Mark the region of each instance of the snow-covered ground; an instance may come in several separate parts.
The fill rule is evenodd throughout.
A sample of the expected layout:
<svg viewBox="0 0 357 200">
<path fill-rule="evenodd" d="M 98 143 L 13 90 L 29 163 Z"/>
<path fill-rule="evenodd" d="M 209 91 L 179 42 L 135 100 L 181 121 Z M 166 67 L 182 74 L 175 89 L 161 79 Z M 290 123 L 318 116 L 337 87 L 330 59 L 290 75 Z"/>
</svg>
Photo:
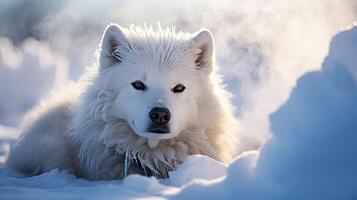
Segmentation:
<svg viewBox="0 0 357 200">
<path fill-rule="evenodd" d="M 55 170 L 35 177 L 25 177 L 4 167 L 0 167 L 0 199 L 145 199 L 285 199 L 323 199 L 350 200 L 357 199 L 357 65 L 357 26 L 335 36 L 330 44 L 330 51 L 323 63 L 320 71 L 308 72 L 299 78 L 288 99 L 277 111 L 270 115 L 270 122 L 272 134 L 271 138 L 261 147 L 260 151 L 248 151 L 239 156 L 228 166 L 203 156 L 191 156 L 176 170 L 171 172 L 169 181 L 135 175 L 130 175 L 122 181 L 100 181 L 94 182 L 76 178 L 67 172 Z M 1 127 L 0 136 L 0 155 L 6 156 L 10 143 L 17 134 L 18 130 Z"/>
</svg>

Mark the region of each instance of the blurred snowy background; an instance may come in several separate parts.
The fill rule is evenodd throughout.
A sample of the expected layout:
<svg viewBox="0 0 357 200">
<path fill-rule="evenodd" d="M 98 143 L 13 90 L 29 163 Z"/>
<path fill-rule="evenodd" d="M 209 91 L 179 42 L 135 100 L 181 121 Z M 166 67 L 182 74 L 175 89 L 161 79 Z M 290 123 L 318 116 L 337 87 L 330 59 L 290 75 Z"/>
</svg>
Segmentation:
<svg viewBox="0 0 357 200">
<path fill-rule="evenodd" d="M 247 148 L 256 149 L 265 143 L 260 152 L 248 152 L 228 166 L 200 157 L 192 157 L 181 168 L 174 172 L 169 186 L 162 185 L 153 179 L 135 176 L 128 177 L 123 183 L 113 182 L 94 183 L 75 179 L 65 172 L 53 171 L 38 177 L 24 178 L 0 167 L 0 199 L 19 199 L 36 190 L 36 199 L 69 198 L 101 198 L 112 199 L 120 197 L 140 198 L 149 196 L 158 198 L 207 199 L 357 199 L 357 114 L 357 27 L 353 28 L 357 20 L 357 0 L 220 0 L 174 1 L 156 0 L 134 1 L 124 0 L 78 1 L 54 0 L 0 0 L 0 163 L 4 160 L 10 147 L 9 143 L 17 137 L 22 117 L 44 96 L 51 90 L 79 77 L 86 67 L 90 67 L 96 60 L 94 54 L 104 29 L 111 21 L 126 27 L 130 24 L 156 24 L 159 20 L 162 26 L 176 26 L 178 30 L 193 32 L 205 27 L 211 30 L 215 36 L 217 61 L 229 90 L 235 95 L 233 99 L 237 116 L 246 130 L 244 135 L 248 140 Z M 94 186 L 96 193 L 90 192 Z"/>
</svg>

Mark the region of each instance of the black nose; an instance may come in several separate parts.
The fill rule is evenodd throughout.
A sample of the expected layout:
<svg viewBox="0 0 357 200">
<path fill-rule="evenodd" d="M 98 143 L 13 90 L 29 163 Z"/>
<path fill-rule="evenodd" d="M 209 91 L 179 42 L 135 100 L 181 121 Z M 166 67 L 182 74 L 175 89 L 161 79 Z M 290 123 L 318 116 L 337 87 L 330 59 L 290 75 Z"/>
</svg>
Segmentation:
<svg viewBox="0 0 357 200">
<path fill-rule="evenodd" d="M 161 107 L 156 107 L 152 109 L 149 114 L 151 121 L 152 119 L 153 124 L 158 125 L 163 125 L 167 124 L 170 120 L 171 116 L 170 112 L 167 108 Z"/>
</svg>

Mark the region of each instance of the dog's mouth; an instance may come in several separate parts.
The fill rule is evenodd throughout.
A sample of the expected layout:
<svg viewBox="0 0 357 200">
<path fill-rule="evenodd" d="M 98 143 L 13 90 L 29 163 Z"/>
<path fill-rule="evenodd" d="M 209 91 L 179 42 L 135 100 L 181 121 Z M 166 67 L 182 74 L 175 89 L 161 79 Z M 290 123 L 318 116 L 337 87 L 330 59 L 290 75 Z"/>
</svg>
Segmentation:
<svg viewBox="0 0 357 200">
<path fill-rule="evenodd" d="M 174 134 L 169 132 L 169 128 L 167 127 L 159 126 L 161 127 L 153 126 L 149 127 L 148 131 L 146 132 L 139 131 L 136 126 L 134 120 L 132 120 L 131 125 L 130 125 L 133 130 L 135 133 L 136 134 L 141 137 L 147 138 L 148 146 L 153 149 L 154 148 L 156 148 L 161 139 L 169 139 L 175 136 L 174 135 Z"/>
<path fill-rule="evenodd" d="M 156 126 L 152 125 L 146 130 L 148 131 L 139 131 L 135 124 L 135 122 L 133 119 L 130 124 L 129 122 L 130 127 L 133 129 L 134 133 L 141 137 L 147 138 L 149 140 L 155 140 L 159 141 L 163 139 L 169 139 L 175 137 L 175 135 L 174 133 L 170 131 L 170 129 L 168 125 L 162 126 Z"/>
<path fill-rule="evenodd" d="M 170 133 L 170 129 L 168 125 L 163 125 L 159 126 L 152 124 L 151 124 L 147 130 L 147 131 L 151 133 L 162 134 L 168 134 Z"/>
</svg>

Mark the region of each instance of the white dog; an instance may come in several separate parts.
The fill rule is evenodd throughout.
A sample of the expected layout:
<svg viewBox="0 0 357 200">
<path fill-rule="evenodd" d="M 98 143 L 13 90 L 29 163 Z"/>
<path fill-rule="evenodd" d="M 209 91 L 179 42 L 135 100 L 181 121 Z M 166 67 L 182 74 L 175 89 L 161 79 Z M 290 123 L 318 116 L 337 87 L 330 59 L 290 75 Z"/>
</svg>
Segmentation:
<svg viewBox="0 0 357 200">
<path fill-rule="evenodd" d="M 164 29 L 160 27 L 155 30 L 151 27 L 131 26 L 125 29 L 111 23 L 105 30 L 98 53 L 100 66 L 88 71 L 78 82 L 73 84 L 64 92 L 58 92 L 48 98 L 28 115 L 22 136 L 11 152 L 7 162 L 8 166 L 29 175 L 34 175 L 56 168 L 70 171 L 79 177 L 91 179 L 120 179 L 131 173 L 151 175 L 162 178 L 168 177 L 168 171 L 172 170 L 190 154 L 202 154 L 223 162 L 229 162 L 236 150 L 237 144 L 232 136 L 238 127 L 233 115 L 233 107 L 230 102 L 228 93 L 222 86 L 214 64 L 214 48 L 213 37 L 209 31 L 203 30 L 193 34 L 177 32 L 172 28 Z"/>
</svg>

